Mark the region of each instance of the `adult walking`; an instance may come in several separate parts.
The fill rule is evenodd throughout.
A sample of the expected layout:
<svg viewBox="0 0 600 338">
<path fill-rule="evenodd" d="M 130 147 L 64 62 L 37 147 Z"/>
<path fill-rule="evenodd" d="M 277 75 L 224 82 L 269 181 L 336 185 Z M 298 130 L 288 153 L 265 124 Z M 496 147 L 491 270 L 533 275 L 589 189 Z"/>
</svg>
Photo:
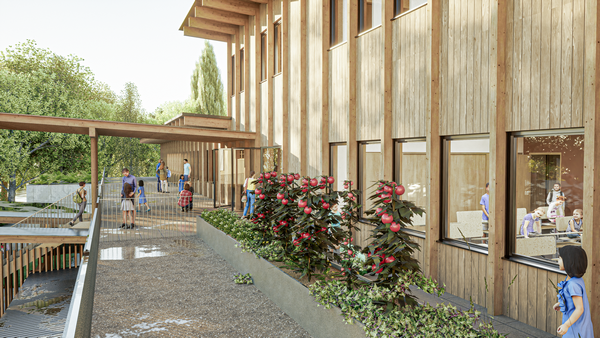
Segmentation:
<svg viewBox="0 0 600 338">
<path fill-rule="evenodd" d="M 161 187 L 161 182 L 160 177 L 158 173 L 159 168 L 162 163 L 163 163 L 163 159 L 160 159 L 156 166 L 155 172 L 156 170 L 157 184 L 157 190 L 158 192 L 162 192 Z"/>
<path fill-rule="evenodd" d="M 187 159 L 184 159 L 184 181 L 187 182 L 190 180 L 191 174 L 191 165 L 189 164 Z"/>
<path fill-rule="evenodd" d="M 160 165 L 158 170 L 157 171 L 158 175 L 159 173 L 159 177 L 161 184 L 161 191 L 164 193 L 166 193 L 168 189 L 167 176 L 167 172 L 164 165 L 164 163 L 163 161 Z"/>
<path fill-rule="evenodd" d="M 137 181 L 135 177 L 131 175 L 128 168 L 124 168 L 122 171 L 123 176 L 122 183 L 122 187 L 121 196 L 122 200 L 125 199 L 133 199 L 135 192 L 137 188 Z M 132 229 L 135 225 L 135 218 L 136 212 L 134 207 L 132 211 L 131 222 Z M 126 182 L 130 186 L 131 190 L 128 189 L 127 194 L 125 191 L 125 186 Z"/>
<path fill-rule="evenodd" d="M 78 213 L 69 224 L 71 227 L 74 226 L 74 221 L 75 223 L 78 217 L 80 222 L 84 221 L 82 216 L 85 210 L 86 204 L 87 206 L 87 201 L 86 197 L 87 191 L 83 188 L 85 188 L 85 183 L 86 182 L 82 181 L 80 182 L 79 183 L 79 188 L 77 189 L 76 194 L 73 198 L 73 200 L 79 207 L 79 211 Z"/>
<path fill-rule="evenodd" d="M 255 187 L 256 183 L 255 176 L 255 171 L 251 171 L 249 177 L 245 180 L 244 184 L 244 188 L 247 199 L 246 200 L 246 205 L 244 209 L 243 217 L 246 217 L 254 212 L 255 192 Z"/>
</svg>

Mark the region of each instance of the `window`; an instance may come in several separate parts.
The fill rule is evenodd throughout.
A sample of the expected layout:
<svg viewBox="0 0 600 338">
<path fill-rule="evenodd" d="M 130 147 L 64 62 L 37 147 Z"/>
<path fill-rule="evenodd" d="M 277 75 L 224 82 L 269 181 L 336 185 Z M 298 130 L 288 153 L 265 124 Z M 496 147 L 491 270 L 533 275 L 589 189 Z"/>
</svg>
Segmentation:
<svg viewBox="0 0 600 338">
<path fill-rule="evenodd" d="M 444 191 L 444 237 L 448 239 L 463 241 L 487 247 L 488 225 L 488 218 L 482 208 L 489 214 L 489 204 L 490 198 L 487 185 L 489 181 L 489 138 L 480 138 L 458 139 L 446 139 L 444 143 L 443 163 L 444 167 L 444 181 L 443 185 Z"/>
<path fill-rule="evenodd" d="M 361 217 L 364 217 L 364 212 L 368 211 L 374 204 L 374 202 L 368 199 L 378 188 L 375 183 L 383 178 L 382 154 L 380 142 L 368 142 L 359 144 L 359 155 L 358 188 L 361 192 L 360 200 L 359 202 L 362 206 Z"/>
<path fill-rule="evenodd" d="M 557 249 L 566 245 L 581 245 L 580 233 L 583 229 L 583 201 L 584 135 L 576 131 L 570 134 L 560 134 L 556 132 L 545 134 L 516 134 L 511 137 L 510 218 L 510 230 L 513 240 L 511 253 L 528 257 L 547 262 L 557 262 Z M 539 221 L 535 221 L 535 211 L 539 211 Z M 569 227 L 570 221 L 575 221 L 575 229 Z M 566 202 L 556 202 L 562 197 L 566 198 Z M 528 225 L 522 230 L 524 224 Z"/>
<path fill-rule="evenodd" d="M 420 6 L 427 3 L 427 0 L 394 0 L 394 16 L 400 15 L 401 14 L 407 11 L 411 10 Z"/>
<path fill-rule="evenodd" d="M 274 69 L 276 75 L 282 71 L 282 50 L 281 45 L 282 47 L 281 40 L 282 42 L 281 29 L 281 21 L 278 21 L 274 26 L 274 60 L 275 58 Z"/>
<path fill-rule="evenodd" d="M 348 22 L 347 18 L 348 12 L 348 0 L 330 0 L 330 43 L 331 46 L 347 41 L 347 28 Z"/>
<path fill-rule="evenodd" d="M 244 51 L 243 47 L 240 51 L 240 92 L 244 91 L 244 71 L 245 67 L 244 62 Z"/>
<path fill-rule="evenodd" d="M 267 38 L 266 33 L 262 33 L 261 36 L 261 81 L 262 81 L 266 80 L 267 76 L 267 66 L 266 62 L 267 44 Z"/>
<path fill-rule="evenodd" d="M 235 96 L 236 92 L 235 80 L 236 76 L 236 70 L 235 55 L 232 55 L 231 58 L 231 65 L 232 69 L 231 76 L 232 74 L 231 83 L 231 90 L 232 96 Z"/>
<path fill-rule="evenodd" d="M 359 0 L 359 29 L 359 33 L 363 32 L 377 26 L 381 25 L 382 21 L 382 0 Z"/>
<path fill-rule="evenodd" d="M 345 180 L 347 180 L 348 163 L 347 148 L 346 144 L 330 144 L 330 175 L 336 179 L 333 185 L 333 191 L 339 191 L 343 190 L 343 184 Z"/>
<path fill-rule="evenodd" d="M 405 187 L 405 194 L 401 197 L 414 203 L 419 207 L 425 210 L 426 203 L 427 183 L 427 171 L 422 169 L 427 160 L 426 153 L 426 142 L 421 140 L 404 141 L 397 142 L 395 146 L 395 164 L 394 168 L 395 182 L 401 184 Z M 425 233 L 426 220 L 425 215 L 420 216 L 415 215 L 412 220 L 412 226 L 406 228 L 409 229 Z"/>
</svg>

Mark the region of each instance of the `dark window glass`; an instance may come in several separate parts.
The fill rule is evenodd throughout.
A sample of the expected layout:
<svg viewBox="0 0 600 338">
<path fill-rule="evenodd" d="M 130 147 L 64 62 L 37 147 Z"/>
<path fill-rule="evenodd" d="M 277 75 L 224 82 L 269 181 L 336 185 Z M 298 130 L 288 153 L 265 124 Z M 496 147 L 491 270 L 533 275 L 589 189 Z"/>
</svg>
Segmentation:
<svg viewBox="0 0 600 338">
<path fill-rule="evenodd" d="M 236 70 L 235 55 L 232 55 L 231 58 L 232 76 L 231 82 L 231 86 L 232 90 L 231 89 L 232 96 L 236 94 L 235 77 L 236 79 Z"/>
<path fill-rule="evenodd" d="M 261 80 L 266 80 L 267 76 L 267 72 L 266 57 L 267 42 L 266 33 L 261 34 Z"/>
<path fill-rule="evenodd" d="M 241 49 L 240 52 L 240 91 L 244 91 L 244 74 L 245 70 L 244 57 L 244 49 Z"/>
<path fill-rule="evenodd" d="M 281 30 L 281 22 L 279 22 L 275 24 L 274 29 L 274 56 L 275 60 L 274 69 L 276 74 L 281 72 L 282 70 L 282 52 L 281 43 L 282 39 Z"/>
</svg>

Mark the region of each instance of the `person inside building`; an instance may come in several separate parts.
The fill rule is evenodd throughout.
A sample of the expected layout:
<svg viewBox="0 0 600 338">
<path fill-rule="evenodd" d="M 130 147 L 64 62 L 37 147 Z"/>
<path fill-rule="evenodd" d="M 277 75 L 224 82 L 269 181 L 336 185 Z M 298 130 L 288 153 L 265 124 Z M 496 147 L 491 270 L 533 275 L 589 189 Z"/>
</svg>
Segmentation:
<svg viewBox="0 0 600 338">
<path fill-rule="evenodd" d="M 488 231 L 489 213 L 489 182 L 485 185 L 486 193 L 482 195 L 480 202 L 480 203 L 482 210 L 482 227 L 484 231 Z M 486 237 L 485 233 L 483 237 Z"/>
<path fill-rule="evenodd" d="M 564 217 L 564 209 L 563 205 L 566 200 L 566 197 L 562 196 L 558 196 L 554 202 L 550 203 L 550 205 L 548 208 L 547 214 L 547 218 L 552 222 L 556 222 L 556 218 L 559 217 Z"/>
<path fill-rule="evenodd" d="M 561 189 L 561 184 L 556 182 L 553 186 L 553 190 L 548 193 L 546 201 L 546 204 L 549 205 L 552 203 L 556 202 L 557 197 L 561 196 L 565 197 L 565 196 Z M 566 207 L 566 202 L 562 204 L 563 214 Z"/>
<path fill-rule="evenodd" d="M 540 218 L 544 215 L 544 210 L 541 208 L 537 208 L 537 209 L 526 215 L 523 220 L 520 231 L 520 234 L 528 238 L 531 233 L 541 234 L 541 222 Z"/>
</svg>

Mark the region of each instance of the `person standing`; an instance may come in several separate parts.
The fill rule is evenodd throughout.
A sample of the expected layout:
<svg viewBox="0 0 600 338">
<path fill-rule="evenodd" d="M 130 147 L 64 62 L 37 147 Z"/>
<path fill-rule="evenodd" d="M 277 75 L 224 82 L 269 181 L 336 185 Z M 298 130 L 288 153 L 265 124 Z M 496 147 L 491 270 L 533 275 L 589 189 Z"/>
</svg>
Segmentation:
<svg viewBox="0 0 600 338">
<path fill-rule="evenodd" d="M 191 174 L 191 165 L 189 164 L 187 159 L 184 159 L 184 181 L 187 182 L 190 180 Z"/>
<path fill-rule="evenodd" d="M 137 181 L 135 176 L 131 175 L 128 168 L 124 168 L 122 171 L 123 176 L 122 183 L 122 187 L 121 196 L 122 200 L 125 199 L 133 199 L 137 186 Z M 133 200 L 132 205 L 131 227 L 135 227 L 135 208 L 133 208 Z M 126 183 L 130 185 L 131 190 L 126 193 L 124 189 Z M 124 223 L 122 227 L 125 227 L 125 223 Z"/>
<path fill-rule="evenodd" d="M 480 204 L 483 212 L 482 217 L 482 227 L 484 231 L 488 231 L 489 219 L 489 182 L 485 185 L 486 193 L 481 197 Z M 485 238 L 485 233 L 484 236 Z"/>
<path fill-rule="evenodd" d="M 161 182 L 160 177 L 158 173 L 159 168 L 163 161 L 164 160 L 160 159 L 157 165 L 155 171 L 156 169 L 157 184 L 157 190 L 158 192 L 162 192 L 161 187 Z"/>
<path fill-rule="evenodd" d="M 555 203 L 557 199 L 557 197 L 561 196 L 565 197 L 565 196 L 561 189 L 561 184 L 556 182 L 553 186 L 553 190 L 548 193 L 546 201 L 549 206 L 553 203 Z M 563 215 L 565 213 L 566 203 L 566 198 L 565 201 L 562 205 L 562 211 Z"/>
<path fill-rule="evenodd" d="M 123 183 L 123 195 L 132 197 L 128 197 L 122 198 L 121 205 L 123 217 L 123 222 L 121 228 L 135 228 L 134 221 L 135 214 L 135 209 L 133 203 L 133 199 L 134 191 L 129 183 Z M 127 217 L 129 216 L 131 220 L 130 226 L 127 226 Z"/>
<path fill-rule="evenodd" d="M 167 173 L 164 164 L 164 162 L 162 162 L 157 172 L 159 174 L 159 178 L 161 182 L 161 191 L 164 193 L 166 193 L 168 189 L 167 185 Z"/>
<path fill-rule="evenodd" d="M 167 182 L 171 176 L 171 172 L 168 167 L 166 167 L 167 175 Z M 167 191 L 168 189 L 168 181 L 167 183 Z M 168 191 L 167 192 L 168 194 Z"/>
<path fill-rule="evenodd" d="M 139 199 L 138 201 L 139 205 L 138 209 L 141 208 L 141 205 L 145 205 L 147 208 L 147 210 L 145 211 L 150 212 L 151 210 L 151 208 L 149 207 L 147 199 L 145 195 L 144 181 L 140 179 L 139 184 L 138 193 Z M 137 208 L 136 211 L 138 211 Z"/>
<path fill-rule="evenodd" d="M 82 214 L 84 213 L 87 202 L 86 196 L 87 192 L 84 188 L 85 188 L 85 182 L 82 181 L 78 183 L 80 187 L 77 189 L 76 194 L 74 197 L 74 201 L 79 207 L 79 211 L 78 213 L 69 224 L 71 227 L 74 226 L 74 222 L 79 218 L 79 221 L 82 222 L 83 220 Z"/>
<path fill-rule="evenodd" d="M 244 210 L 243 217 L 246 217 L 254 212 L 255 190 L 256 181 L 255 178 L 255 171 L 250 171 L 250 177 L 246 178 L 244 185 L 245 193 L 247 198 L 246 203 Z"/>
</svg>

